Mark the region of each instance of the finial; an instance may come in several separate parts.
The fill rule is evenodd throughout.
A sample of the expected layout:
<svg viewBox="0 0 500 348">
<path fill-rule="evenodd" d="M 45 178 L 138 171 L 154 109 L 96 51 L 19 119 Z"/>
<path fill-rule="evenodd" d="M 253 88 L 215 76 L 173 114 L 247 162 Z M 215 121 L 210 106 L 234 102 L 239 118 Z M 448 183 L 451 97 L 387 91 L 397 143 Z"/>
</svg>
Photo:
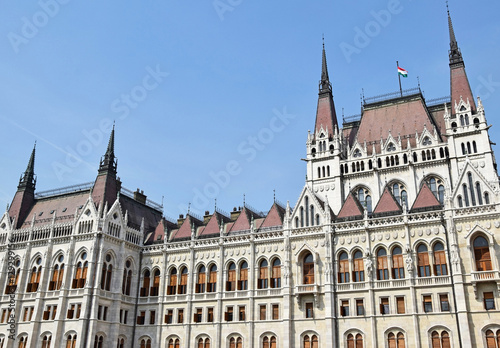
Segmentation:
<svg viewBox="0 0 500 348">
<path fill-rule="evenodd" d="M 449 15 L 449 10 L 448 1 L 446 1 L 447 12 Z"/>
<path fill-rule="evenodd" d="M 164 203 L 164 197 L 162 194 L 161 206 L 163 207 Z"/>
<path fill-rule="evenodd" d="M 216 211 L 217 207 L 217 200 L 215 197 L 214 204 L 214 211 Z"/>
<path fill-rule="evenodd" d="M 273 189 L 273 200 L 275 204 L 276 202 L 276 200 L 275 189 Z"/>
<path fill-rule="evenodd" d="M 322 35 L 322 39 L 323 49 L 325 48 L 324 39 L 324 32 Z"/>
<path fill-rule="evenodd" d="M 191 203 L 189 202 L 188 206 L 188 210 L 187 214 L 189 215 L 190 213 L 190 209 Z"/>
<path fill-rule="evenodd" d="M 418 85 L 419 91 L 420 89 L 420 83 L 419 76 L 417 76 Z"/>
<path fill-rule="evenodd" d="M 243 207 L 245 207 L 245 194 L 243 194 Z"/>
</svg>

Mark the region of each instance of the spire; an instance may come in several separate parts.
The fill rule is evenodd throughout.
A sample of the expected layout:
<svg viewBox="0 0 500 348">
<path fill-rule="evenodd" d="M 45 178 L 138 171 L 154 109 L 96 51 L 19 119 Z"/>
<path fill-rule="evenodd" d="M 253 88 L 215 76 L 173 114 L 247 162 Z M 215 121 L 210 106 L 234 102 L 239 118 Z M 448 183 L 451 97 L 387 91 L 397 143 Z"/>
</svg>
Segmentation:
<svg viewBox="0 0 500 348">
<path fill-rule="evenodd" d="M 34 172 L 35 155 L 36 149 L 36 143 L 35 141 L 34 147 L 31 154 L 26 170 L 21 177 L 18 187 L 18 190 L 23 190 L 29 188 L 33 190 L 34 192 L 35 188 L 36 180 Z"/>
<path fill-rule="evenodd" d="M 323 39 L 322 59 L 322 63 L 321 80 L 319 86 L 319 92 L 321 93 L 330 92 L 331 94 L 332 89 L 331 84 L 329 80 L 327 65 L 326 55 L 324 41 L 324 37 Z"/>
<path fill-rule="evenodd" d="M 457 43 L 451 18 L 448 5 L 448 1 L 446 4 L 447 8 L 448 20 L 448 22 L 450 41 L 450 49 L 449 53 L 450 65 L 460 64 L 464 64 L 462 56 L 459 48 Z"/>
<path fill-rule="evenodd" d="M 99 169 L 99 173 L 105 173 L 110 172 L 116 174 L 116 162 L 114 152 L 114 131 L 115 133 L 114 126 L 115 128 L 114 124 L 112 129 L 108 143 L 108 146 L 105 154 L 101 160 Z"/>
<path fill-rule="evenodd" d="M 314 136 L 319 132 L 322 127 L 325 132 L 328 131 L 328 136 L 333 137 L 334 132 L 337 125 L 337 121 L 333 99 L 332 88 L 329 78 L 327 66 L 326 54 L 324 42 L 323 41 L 322 56 L 322 64 L 321 79 L 319 83 L 319 93 L 317 110 Z"/>
<path fill-rule="evenodd" d="M 447 10 L 450 41 L 449 59 L 450 73 L 450 84 L 452 116 L 456 115 L 456 111 L 453 105 L 459 105 L 461 98 L 465 101 L 469 100 L 471 106 L 471 110 L 474 114 L 476 111 L 475 103 L 467 76 L 466 74 L 464 61 L 456 39 L 448 5 L 447 3 Z"/>
</svg>

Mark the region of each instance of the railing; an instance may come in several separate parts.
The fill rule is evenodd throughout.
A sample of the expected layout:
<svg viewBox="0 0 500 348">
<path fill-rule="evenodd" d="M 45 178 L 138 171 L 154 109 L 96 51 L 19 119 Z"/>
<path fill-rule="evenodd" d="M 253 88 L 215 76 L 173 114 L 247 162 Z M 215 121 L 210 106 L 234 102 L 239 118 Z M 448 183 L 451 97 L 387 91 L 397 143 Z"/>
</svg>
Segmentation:
<svg viewBox="0 0 500 348">
<path fill-rule="evenodd" d="M 389 100 L 406 96 L 408 96 L 421 93 L 421 91 L 419 87 L 415 88 L 413 88 L 395 92 L 385 94 L 372 97 L 368 98 L 363 98 L 363 104 L 366 105 L 371 103 L 375 103 L 387 100 Z"/>
<path fill-rule="evenodd" d="M 88 182 L 88 183 L 73 185 L 51 190 L 42 191 L 35 194 L 35 198 L 37 199 L 42 198 L 69 193 L 81 191 L 88 190 L 92 188 L 94 184 L 94 182 Z"/>
<path fill-rule="evenodd" d="M 451 101 L 451 97 L 449 96 L 445 96 L 447 97 L 436 98 L 428 100 L 426 100 L 426 106 L 428 107 L 437 105 L 441 105 L 445 103 L 450 103 Z"/>
<path fill-rule="evenodd" d="M 343 117 L 343 124 L 354 122 L 360 121 L 362 117 L 361 113 L 356 115 L 348 116 L 347 117 Z"/>
<path fill-rule="evenodd" d="M 163 205 L 160 204 L 148 199 L 146 199 L 146 203 L 145 205 L 150 207 L 158 211 L 163 212 Z M 130 190 L 123 187 L 120 189 L 120 193 L 130 198 L 134 199 L 134 192 Z"/>
<path fill-rule="evenodd" d="M 318 292 L 318 286 L 315 284 L 306 284 L 304 285 L 297 285 L 296 290 L 298 294 L 301 294 L 314 293 Z"/>
<path fill-rule="evenodd" d="M 485 281 L 496 280 L 500 280 L 500 272 L 498 271 L 478 271 L 480 272 L 473 271 L 475 272 L 471 272 L 472 278 L 475 281 Z"/>
<path fill-rule="evenodd" d="M 433 276 L 431 277 L 421 277 L 416 278 L 416 284 L 419 286 L 440 285 L 447 284 L 451 283 L 450 282 L 450 276 Z"/>
</svg>

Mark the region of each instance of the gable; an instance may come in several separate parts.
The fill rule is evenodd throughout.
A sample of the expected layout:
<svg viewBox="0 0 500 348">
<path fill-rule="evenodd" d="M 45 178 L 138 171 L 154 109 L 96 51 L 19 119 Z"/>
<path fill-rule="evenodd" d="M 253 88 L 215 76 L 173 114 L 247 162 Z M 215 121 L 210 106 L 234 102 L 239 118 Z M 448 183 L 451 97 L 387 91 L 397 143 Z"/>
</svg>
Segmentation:
<svg viewBox="0 0 500 348">
<path fill-rule="evenodd" d="M 415 200 L 411 209 L 411 212 L 424 211 L 428 210 L 441 209 L 441 205 L 437 198 L 432 192 L 428 186 L 426 182 L 424 182 Z"/>
<path fill-rule="evenodd" d="M 342 207 L 337 216 L 337 219 L 341 221 L 343 220 L 347 220 L 362 219 L 364 215 L 364 210 L 361 204 L 355 195 L 351 192 L 350 192 Z"/>
<path fill-rule="evenodd" d="M 375 208 L 373 212 L 373 216 L 375 217 L 379 216 L 394 215 L 402 213 L 402 208 L 396 200 L 391 191 L 386 187 Z"/>
</svg>

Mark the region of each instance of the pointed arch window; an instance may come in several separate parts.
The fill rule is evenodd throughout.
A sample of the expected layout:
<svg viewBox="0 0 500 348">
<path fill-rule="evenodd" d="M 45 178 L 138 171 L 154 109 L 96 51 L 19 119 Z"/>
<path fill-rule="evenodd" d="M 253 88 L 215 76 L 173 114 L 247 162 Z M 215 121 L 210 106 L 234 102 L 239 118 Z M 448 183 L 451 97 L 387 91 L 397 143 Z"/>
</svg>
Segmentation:
<svg viewBox="0 0 500 348">
<path fill-rule="evenodd" d="M 314 226 L 314 219 L 315 215 L 314 214 L 314 206 L 312 205 L 310 205 L 310 212 L 311 226 Z"/>
<path fill-rule="evenodd" d="M 30 279 L 29 283 L 27 285 L 26 292 L 36 292 L 38 289 L 41 276 L 42 269 L 41 265 L 42 261 L 40 257 L 38 257 L 34 264 L 34 265 L 31 270 Z"/>
<path fill-rule="evenodd" d="M 476 182 L 476 192 L 478 199 L 478 203 L 479 205 L 483 205 L 482 195 L 481 186 L 480 188 L 480 183 L 478 182 Z"/>
<path fill-rule="evenodd" d="M 348 256 L 347 252 L 344 251 L 340 253 L 339 258 L 339 265 L 338 282 L 341 283 L 348 283 L 349 281 L 349 263 Z"/>
<path fill-rule="evenodd" d="M 197 282 L 195 290 L 196 293 L 203 293 L 205 292 L 206 276 L 206 270 L 205 266 L 201 265 L 198 269 Z"/>
<path fill-rule="evenodd" d="M 216 292 L 217 276 L 217 266 L 214 264 L 210 266 L 209 275 L 207 292 Z"/>
<path fill-rule="evenodd" d="M 210 348 L 210 339 L 208 338 L 199 338 L 198 343 L 198 347 L 196 348 Z"/>
<path fill-rule="evenodd" d="M 271 288 L 280 288 L 281 286 L 281 262 L 279 258 L 275 258 L 273 261 L 272 266 L 271 284 Z"/>
<path fill-rule="evenodd" d="M 149 296 L 150 284 L 151 276 L 150 271 L 146 269 L 143 273 L 143 285 L 141 289 L 140 290 L 140 296 L 143 297 L 147 297 Z M 171 272 L 170 281 L 172 281 L 172 276 L 173 274 L 175 278 L 175 282 L 177 281 L 176 274 L 176 270 L 174 267 Z M 175 288 L 174 286 L 173 293 L 171 293 L 168 291 L 173 289 L 167 289 L 167 295 L 175 294 Z"/>
<path fill-rule="evenodd" d="M 177 284 L 177 270 L 175 267 L 171 269 L 169 276 L 169 284 L 167 287 L 167 295 L 174 295 L 176 294 Z M 146 285 L 149 286 L 149 272 L 147 269 L 148 283 L 148 284 L 145 283 L 146 279 L 145 277 L 144 283 L 145 287 Z M 146 273 L 145 276 L 146 278 Z"/>
<path fill-rule="evenodd" d="M 26 348 L 27 346 L 28 337 L 27 336 L 23 336 L 22 338 L 21 336 L 19 343 L 18 348 Z"/>
<path fill-rule="evenodd" d="M 387 253 L 385 249 L 384 248 L 380 248 L 377 253 L 377 279 L 380 280 L 388 280 L 389 278 L 388 266 L 387 257 Z"/>
<path fill-rule="evenodd" d="M 365 280 L 364 275 L 364 270 L 363 255 L 361 251 L 357 250 L 354 254 L 353 270 L 352 274 L 353 272 L 352 278 L 354 282 L 362 282 Z"/>
<path fill-rule="evenodd" d="M 258 288 L 259 289 L 264 289 L 268 288 L 268 263 L 265 259 L 260 262 L 259 269 Z"/>
<path fill-rule="evenodd" d="M 484 198 L 485 204 L 490 204 L 490 201 L 488 192 L 485 192 L 484 194 Z"/>
<path fill-rule="evenodd" d="M 305 221 L 306 227 L 309 226 L 309 213 L 307 208 L 309 205 L 309 200 L 308 196 L 305 196 Z M 324 175 L 324 169 L 323 171 L 323 177 Z"/>
<path fill-rule="evenodd" d="M 104 340 L 104 337 L 101 335 L 95 335 L 94 342 L 94 348 L 104 348 L 103 344 Z"/>
<path fill-rule="evenodd" d="M 20 267 L 21 263 L 20 260 L 16 260 L 13 266 L 13 270 L 7 274 L 8 279 L 7 284 L 5 290 L 5 294 L 12 294 L 16 291 L 19 279 L 20 271 Z"/>
<path fill-rule="evenodd" d="M 240 266 L 239 279 L 238 286 L 238 290 L 248 290 L 248 264 L 245 260 L 244 262 L 242 262 Z"/>
<path fill-rule="evenodd" d="M 444 276 L 448 275 L 448 273 L 445 253 L 443 244 L 439 242 L 435 243 L 435 244 L 433 248 L 434 260 L 434 271 L 436 276 Z"/>
<path fill-rule="evenodd" d="M 226 291 L 235 291 L 236 289 L 236 265 L 232 262 L 231 262 L 228 267 L 228 279 L 226 283 Z"/>
<path fill-rule="evenodd" d="M 302 207 L 300 207 L 300 227 L 304 227 L 304 208 Z"/>
<path fill-rule="evenodd" d="M 468 207 L 469 205 L 469 201 L 467 189 L 467 185 L 465 184 L 463 184 L 462 187 L 463 195 L 465 203 L 465 206 Z"/>
<path fill-rule="evenodd" d="M 160 277 L 160 271 L 159 269 L 155 269 L 153 275 L 153 285 L 150 289 L 150 296 L 157 296 L 159 295 Z"/>
<path fill-rule="evenodd" d="M 312 253 L 308 253 L 304 255 L 303 264 L 303 284 L 313 284 L 315 283 L 314 266 L 314 259 Z"/>
<path fill-rule="evenodd" d="M 125 295 L 130 296 L 130 292 L 132 277 L 131 262 L 132 261 L 128 260 L 125 263 L 125 265 L 122 282 L 122 293 Z"/>
<path fill-rule="evenodd" d="M 183 267 L 181 271 L 180 283 L 178 287 L 178 294 L 186 294 L 187 292 L 188 273 L 188 271 L 187 267 Z"/>
<path fill-rule="evenodd" d="M 66 344 L 66 348 L 75 348 L 76 346 L 77 339 L 77 335 L 75 334 L 73 335 L 68 335 L 67 337 Z M 122 348 L 121 346 L 120 348 Z"/>
<path fill-rule="evenodd" d="M 42 340 L 42 348 L 50 348 L 51 344 L 51 337 L 52 339 L 51 335 L 44 335 L 43 339 Z"/>
<path fill-rule="evenodd" d="M 471 201 L 473 206 L 477 205 L 476 204 L 475 196 L 474 191 L 474 187 L 473 182 L 472 175 L 469 171 L 468 176 L 468 181 L 471 197 Z"/>
<path fill-rule="evenodd" d="M 492 266 L 491 257 L 489 243 L 483 236 L 479 236 L 474 239 L 473 244 L 474 250 L 474 254 L 476 265 L 476 271 L 492 271 Z"/>
<path fill-rule="evenodd" d="M 427 246 L 423 244 L 420 244 L 417 249 L 418 267 L 418 273 L 419 277 L 430 277 L 431 275 L 429 260 L 429 256 Z"/>
<path fill-rule="evenodd" d="M 399 246 L 393 249 L 392 254 L 392 275 L 393 279 L 403 279 L 405 278 L 404 269 L 404 265 L 401 246 L 400 248 Z"/>
</svg>

